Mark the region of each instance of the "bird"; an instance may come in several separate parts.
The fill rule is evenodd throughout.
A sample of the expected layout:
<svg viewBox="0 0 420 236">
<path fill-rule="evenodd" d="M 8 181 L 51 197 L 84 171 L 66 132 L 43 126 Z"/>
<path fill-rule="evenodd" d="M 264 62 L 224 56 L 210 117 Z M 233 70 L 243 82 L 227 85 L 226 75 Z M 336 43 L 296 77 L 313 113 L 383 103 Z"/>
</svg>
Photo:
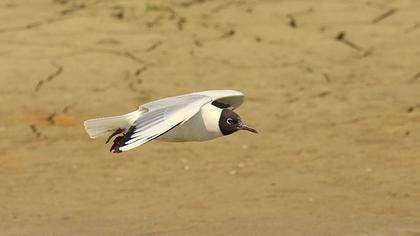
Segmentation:
<svg viewBox="0 0 420 236">
<path fill-rule="evenodd" d="M 142 105 L 135 111 L 119 116 L 106 117 L 91 119 L 84 121 L 84 128 L 90 138 L 94 139 L 102 137 L 107 137 L 106 144 L 114 137 L 113 143 L 109 151 L 113 153 L 119 153 L 130 150 L 153 140 L 158 140 L 172 142 L 205 141 L 232 134 L 240 130 L 245 130 L 254 133 L 258 133 L 257 130 L 247 125 L 238 114 L 233 111 L 243 103 L 244 99 L 244 93 L 234 90 L 207 90 L 209 91 L 195 92 L 177 96 L 173 96 L 149 102 Z"/>
</svg>

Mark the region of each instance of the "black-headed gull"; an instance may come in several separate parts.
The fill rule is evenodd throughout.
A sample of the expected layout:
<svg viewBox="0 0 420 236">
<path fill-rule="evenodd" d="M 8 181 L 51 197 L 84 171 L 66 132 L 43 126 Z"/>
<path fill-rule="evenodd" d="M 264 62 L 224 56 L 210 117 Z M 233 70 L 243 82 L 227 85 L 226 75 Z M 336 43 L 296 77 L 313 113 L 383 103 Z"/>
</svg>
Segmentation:
<svg viewBox="0 0 420 236">
<path fill-rule="evenodd" d="M 84 127 L 90 138 L 104 137 L 109 136 L 107 143 L 116 135 L 123 134 L 114 139 L 113 144 L 110 150 L 115 153 L 129 150 L 155 139 L 174 142 L 179 141 L 203 141 L 213 139 L 224 135 L 228 135 L 240 130 L 245 130 L 256 133 L 256 130 L 246 125 L 241 119 L 233 110 L 241 105 L 244 99 L 244 94 L 238 91 L 232 90 L 210 90 L 208 91 L 198 92 L 177 96 L 165 98 L 147 103 L 140 106 L 138 110 L 121 116 L 107 117 L 88 120 L 84 122 Z"/>
</svg>

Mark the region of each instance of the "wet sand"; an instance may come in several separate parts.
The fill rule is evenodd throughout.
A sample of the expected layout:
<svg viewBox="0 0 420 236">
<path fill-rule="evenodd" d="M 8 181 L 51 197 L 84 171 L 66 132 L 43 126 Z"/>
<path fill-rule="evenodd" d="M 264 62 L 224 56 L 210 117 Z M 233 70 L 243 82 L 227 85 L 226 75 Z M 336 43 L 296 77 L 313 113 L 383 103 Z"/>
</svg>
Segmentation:
<svg viewBox="0 0 420 236">
<path fill-rule="evenodd" d="M 299 235 L 420 235 L 420 42 L 420 3 L 408 0 L 336 1 L 246 0 L 233 1 L 209 0 L 145 1 L 135 0 L 114 1 L 38 0 L 18 1 L 6 0 L 0 3 L 0 186 L 0 235 Z M 83 121 L 90 118 L 122 114 L 135 110 L 140 104 L 163 97 L 208 89 L 237 89 L 247 94 L 246 101 L 237 111 L 249 124 L 261 131 L 259 135 L 243 132 L 211 141 L 198 143 L 174 143 L 152 142 L 134 150 L 117 155 L 109 153 L 105 140 L 90 140 L 83 130 Z"/>
</svg>

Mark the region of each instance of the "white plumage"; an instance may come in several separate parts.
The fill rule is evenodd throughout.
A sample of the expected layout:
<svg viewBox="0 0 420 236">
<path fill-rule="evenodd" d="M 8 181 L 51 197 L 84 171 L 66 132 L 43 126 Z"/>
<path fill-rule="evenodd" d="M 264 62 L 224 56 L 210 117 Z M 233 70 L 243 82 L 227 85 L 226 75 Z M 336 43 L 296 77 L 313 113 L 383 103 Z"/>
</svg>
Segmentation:
<svg viewBox="0 0 420 236">
<path fill-rule="evenodd" d="M 85 130 L 91 138 L 96 138 L 112 135 L 108 140 L 118 133 L 125 133 L 124 136 L 117 137 L 111 150 L 115 152 L 126 151 L 150 141 L 154 139 L 160 139 L 166 141 L 203 141 L 218 137 L 223 135 L 220 125 L 221 116 L 223 109 L 228 109 L 232 110 L 240 106 L 244 99 L 243 93 L 233 90 L 212 90 L 165 98 L 147 103 L 140 106 L 138 110 L 121 116 L 107 117 L 88 120 L 84 122 Z M 250 128 L 241 123 L 242 127 Z"/>
</svg>

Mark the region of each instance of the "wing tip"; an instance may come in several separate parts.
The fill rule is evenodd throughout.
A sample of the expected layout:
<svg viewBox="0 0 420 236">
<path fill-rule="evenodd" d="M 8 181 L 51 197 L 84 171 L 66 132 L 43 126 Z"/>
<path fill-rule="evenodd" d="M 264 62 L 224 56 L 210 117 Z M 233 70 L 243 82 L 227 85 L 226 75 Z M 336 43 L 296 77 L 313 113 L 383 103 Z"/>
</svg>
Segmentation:
<svg viewBox="0 0 420 236">
<path fill-rule="evenodd" d="M 116 137 L 114 140 L 114 144 L 112 146 L 110 150 L 110 152 L 114 153 L 118 153 L 117 154 L 122 152 L 127 151 L 136 147 L 144 144 L 156 139 L 170 131 L 184 122 L 184 120 L 175 125 L 169 129 L 160 134 L 156 134 L 151 136 L 144 139 L 140 139 L 139 142 L 135 142 L 127 144 L 128 141 L 131 140 L 133 134 L 134 134 L 136 126 L 131 126 L 125 135 L 123 136 Z"/>
<path fill-rule="evenodd" d="M 114 139 L 113 144 L 111 147 L 110 152 L 115 153 L 120 153 L 127 150 L 120 149 L 124 146 L 125 146 L 127 141 L 131 139 L 131 137 L 134 132 L 136 127 L 135 126 L 131 126 L 128 130 L 127 133 L 122 136 L 119 136 Z"/>
</svg>

